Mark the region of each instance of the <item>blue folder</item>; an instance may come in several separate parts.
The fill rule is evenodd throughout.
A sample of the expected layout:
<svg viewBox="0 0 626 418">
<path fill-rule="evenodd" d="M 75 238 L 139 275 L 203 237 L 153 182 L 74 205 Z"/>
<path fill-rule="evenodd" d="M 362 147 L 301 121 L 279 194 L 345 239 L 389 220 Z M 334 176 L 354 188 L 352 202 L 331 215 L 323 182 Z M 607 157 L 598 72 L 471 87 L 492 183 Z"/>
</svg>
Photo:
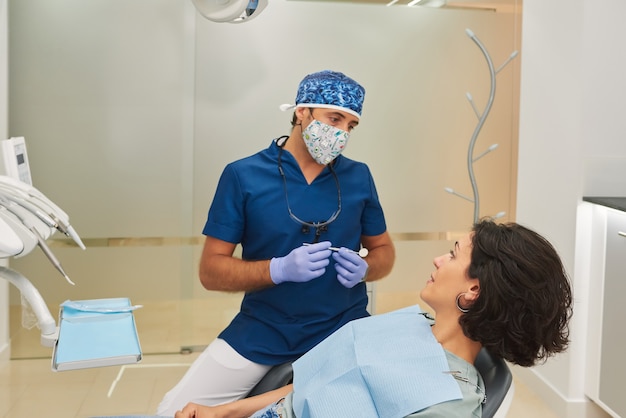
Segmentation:
<svg viewBox="0 0 626 418">
<path fill-rule="evenodd" d="M 65 301 L 61 306 L 59 317 L 59 332 L 58 339 L 53 351 L 52 362 L 52 370 L 60 371 L 129 364 L 141 362 L 142 354 L 133 313 L 136 307 L 132 306 L 128 298 L 100 299 L 72 301 Z"/>
</svg>

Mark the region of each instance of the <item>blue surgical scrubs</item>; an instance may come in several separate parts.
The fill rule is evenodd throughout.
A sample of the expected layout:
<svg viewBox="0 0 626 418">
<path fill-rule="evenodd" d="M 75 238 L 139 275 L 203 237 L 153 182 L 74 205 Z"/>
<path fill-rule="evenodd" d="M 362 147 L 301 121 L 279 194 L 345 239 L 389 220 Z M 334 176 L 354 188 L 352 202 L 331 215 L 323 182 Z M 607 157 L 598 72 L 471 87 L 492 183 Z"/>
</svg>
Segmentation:
<svg viewBox="0 0 626 418">
<path fill-rule="evenodd" d="M 305 242 L 314 242 L 316 228 L 305 228 L 289 216 L 288 205 L 296 217 L 306 222 L 324 222 L 339 208 L 338 190 L 335 178 L 328 167 L 309 185 L 293 156 L 273 142 L 269 147 L 249 157 L 233 162 L 226 166 L 221 176 L 202 234 L 242 246 L 243 260 L 263 260 L 284 256 Z M 245 294 L 240 311 L 219 337 L 225 340 L 238 352 L 251 361 L 262 364 L 273 365 L 296 359 L 344 324 L 354 319 L 368 316 L 366 287 L 364 282 L 348 290 L 337 281 L 333 257 L 324 275 L 305 283 L 289 282 Z M 334 246 L 359 250 L 361 235 L 374 236 L 386 232 L 386 224 L 372 176 L 366 164 L 340 156 L 332 163 L 339 183 L 341 212 L 321 235 L 320 241 L 331 241 Z M 278 168 L 279 153 L 286 180 L 286 189 Z"/>
</svg>

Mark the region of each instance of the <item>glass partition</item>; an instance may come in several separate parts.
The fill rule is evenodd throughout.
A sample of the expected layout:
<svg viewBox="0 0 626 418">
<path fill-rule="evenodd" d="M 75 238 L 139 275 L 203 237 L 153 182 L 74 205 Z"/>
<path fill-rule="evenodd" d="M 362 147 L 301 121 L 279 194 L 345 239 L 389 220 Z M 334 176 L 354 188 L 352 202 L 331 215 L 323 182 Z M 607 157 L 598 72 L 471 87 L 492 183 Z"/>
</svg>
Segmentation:
<svg viewBox="0 0 626 418">
<path fill-rule="evenodd" d="M 64 209 L 88 248 L 84 252 L 58 234 L 48 242 L 76 286 L 69 286 L 39 250 L 9 263 L 36 284 L 55 318 L 61 301 L 124 296 L 145 307 L 135 312 L 143 353 L 167 353 L 204 347 L 237 313 L 242 294 L 205 291 L 196 277 L 203 240 L 201 232 L 219 176 L 226 163 L 266 148 L 274 137 L 289 133 L 291 114 L 279 112 L 278 105 L 293 102 L 298 83 L 306 74 L 324 69 L 340 70 L 359 81 L 367 90 L 361 122 L 345 155 L 367 163 L 374 175 L 398 255 L 392 275 L 375 284 L 375 312 L 382 312 L 419 302 L 419 291 L 430 274 L 432 256 L 449 251 L 450 241 L 469 229 L 475 205 L 458 195 L 472 195 L 467 165 L 469 144 L 490 94 L 490 78 L 485 56 L 465 31 L 470 28 L 484 45 L 497 67 L 519 48 L 520 4 L 500 11 L 395 7 L 374 4 L 272 0 L 261 16 L 242 24 L 213 23 L 197 14 L 191 3 L 162 0 L 128 0 L 124 2 L 68 0 L 9 0 L 10 62 L 9 135 L 26 137 L 34 185 Z M 476 138 L 475 157 L 497 143 L 497 148 L 474 163 L 482 217 L 504 212 L 503 220 L 514 219 L 517 145 L 517 114 L 520 56 L 498 72 L 493 108 Z M 15 289 L 11 289 L 10 303 L 12 358 L 51 356 L 51 349 L 39 346 L 38 330 L 21 327 L 21 300 Z M 321 20 L 333 30 L 319 30 Z"/>
</svg>

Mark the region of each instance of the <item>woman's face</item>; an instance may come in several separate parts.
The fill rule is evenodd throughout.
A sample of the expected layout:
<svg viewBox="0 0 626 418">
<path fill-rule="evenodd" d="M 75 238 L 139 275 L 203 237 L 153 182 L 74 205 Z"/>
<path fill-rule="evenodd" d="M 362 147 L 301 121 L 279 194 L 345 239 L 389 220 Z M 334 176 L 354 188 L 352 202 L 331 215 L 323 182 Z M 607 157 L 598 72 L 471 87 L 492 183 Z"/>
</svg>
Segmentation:
<svg viewBox="0 0 626 418">
<path fill-rule="evenodd" d="M 456 298 L 460 293 L 476 292 L 478 288 L 478 279 L 471 279 L 468 275 L 468 271 L 471 259 L 472 246 L 470 233 L 454 244 L 454 246 L 449 253 L 436 257 L 433 261 L 435 268 L 420 295 L 422 299 L 438 313 L 446 309 L 456 309 Z"/>
</svg>

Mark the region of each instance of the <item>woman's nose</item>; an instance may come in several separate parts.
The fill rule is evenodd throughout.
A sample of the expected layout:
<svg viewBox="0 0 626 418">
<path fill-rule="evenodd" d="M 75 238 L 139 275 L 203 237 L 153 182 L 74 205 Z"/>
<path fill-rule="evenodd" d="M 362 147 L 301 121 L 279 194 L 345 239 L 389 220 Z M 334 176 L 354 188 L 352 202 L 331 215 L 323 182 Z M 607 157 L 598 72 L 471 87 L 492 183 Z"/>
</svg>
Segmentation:
<svg viewBox="0 0 626 418">
<path fill-rule="evenodd" d="M 446 255 L 440 255 L 442 256 L 435 257 L 433 261 L 433 265 L 437 268 L 439 268 L 442 264 L 445 259 Z"/>
</svg>

